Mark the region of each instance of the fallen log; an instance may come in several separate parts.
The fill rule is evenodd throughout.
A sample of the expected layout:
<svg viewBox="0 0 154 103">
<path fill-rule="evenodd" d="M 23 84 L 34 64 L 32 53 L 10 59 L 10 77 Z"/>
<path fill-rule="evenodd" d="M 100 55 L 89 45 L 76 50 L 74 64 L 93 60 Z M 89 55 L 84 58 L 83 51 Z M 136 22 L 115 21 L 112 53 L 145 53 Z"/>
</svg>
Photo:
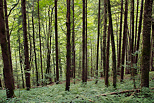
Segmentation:
<svg viewBox="0 0 154 103">
<path fill-rule="evenodd" d="M 119 92 L 113 92 L 105 94 L 98 95 L 95 97 L 104 96 L 111 95 L 115 95 L 127 93 L 133 92 L 138 93 L 142 90 L 141 89 L 140 87 L 139 89 L 127 90 Z M 149 89 L 154 90 L 154 88 L 151 88 Z"/>
</svg>

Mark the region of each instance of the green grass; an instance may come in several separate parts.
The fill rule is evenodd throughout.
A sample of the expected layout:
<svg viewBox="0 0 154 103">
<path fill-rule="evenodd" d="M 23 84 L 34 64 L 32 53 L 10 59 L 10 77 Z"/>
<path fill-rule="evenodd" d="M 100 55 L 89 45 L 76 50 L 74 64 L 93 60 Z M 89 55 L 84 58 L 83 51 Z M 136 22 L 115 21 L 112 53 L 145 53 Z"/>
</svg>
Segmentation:
<svg viewBox="0 0 154 103">
<path fill-rule="evenodd" d="M 95 103 L 138 103 L 136 102 L 143 103 L 154 103 L 154 90 L 152 93 L 152 90 L 143 90 L 146 91 L 151 91 L 149 92 L 145 92 L 149 94 L 148 96 L 143 95 L 144 92 L 140 93 L 136 95 L 130 96 L 125 96 L 128 94 L 113 95 L 101 96 L 97 97 L 97 95 L 104 94 L 112 92 L 117 92 L 125 90 L 129 90 L 133 89 L 133 81 L 129 79 L 125 80 L 123 84 L 117 83 L 117 89 L 115 90 L 112 86 L 106 87 L 105 87 L 103 79 L 99 79 L 99 80 L 98 84 L 95 84 L 95 80 L 87 82 L 87 85 L 83 85 L 80 83 L 73 85 L 75 84 L 71 84 L 70 91 L 70 92 L 65 91 L 65 83 L 63 84 L 54 85 L 50 86 L 36 88 L 32 88 L 30 91 L 22 90 L 15 90 L 15 93 L 16 97 L 12 99 L 7 100 L 5 90 L 0 90 L 0 103 L 41 103 L 43 102 L 48 103 L 46 102 L 53 103 L 71 103 L 69 102 L 78 103 L 90 103 L 90 101 L 94 102 Z M 150 79 L 151 77 L 150 83 L 150 87 L 154 86 L 154 80 L 151 79 L 154 77 L 154 73 L 150 73 Z M 139 77 L 136 77 L 136 84 L 138 88 L 140 85 L 139 80 L 140 82 Z M 110 80 L 110 85 L 112 85 L 111 82 Z"/>
</svg>

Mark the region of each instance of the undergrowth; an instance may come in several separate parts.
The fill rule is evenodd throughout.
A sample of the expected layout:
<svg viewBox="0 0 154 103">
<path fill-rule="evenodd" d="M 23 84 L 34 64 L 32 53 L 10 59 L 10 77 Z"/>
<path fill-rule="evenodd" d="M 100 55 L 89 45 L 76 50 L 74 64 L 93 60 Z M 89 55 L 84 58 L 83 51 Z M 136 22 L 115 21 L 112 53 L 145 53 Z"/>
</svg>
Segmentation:
<svg viewBox="0 0 154 103">
<path fill-rule="evenodd" d="M 70 92 L 66 91 L 65 90 L 65 84 L 66 83 L 49 86 L 34 88 L 33 88 L 29 91 L 23 90 L 17 89 L 19 90 L 15 90 L 15 93 L 16 97 L 11 99 L 6 99 L 6 97 L 5 90 L 0 90 L 0 103 L 41 103 L 43 102 L 48 103 L 46 102 L 55 103 L 71 103 L 69 102 L 76 103 L 88 103 L 92 102 L 97 103 L 138 103 L 136 102 L 143 103 L 154 103 L 154 91 L 153 91 L 149 89 L 143 89 L 143 92 L 133 95 L 127 93 L 116 95 L 99 96 L 102 94 L 105 94 L 113 92 L 118 92 L 126 90 L 132 90 L 133 88 L 133 81 L 129 79 L 125 80 L 122 84 L 118 82 L 117 84 L 117 88 L 116 90 L 111 86 L 112 84 L 107 88 L 104 84 L 104 80 L 103 79 L 99 79 L 98 84 L 95 84 L 95 80 L 89 81 L 88 81 L 86 85 L 84 85 L 81 83 L 74 84 L 72 83 L 70 87 Z M 150 87 L 152 87 L 154 86 L 154 82 L 153 78 L 154 76 L 153 74 L 149 77 L 153 79 L 150 80 Z M 137 76 L 136 78 L 136 86 L 139 87 L 140 87 L 140 81 Z"/>
</svg>

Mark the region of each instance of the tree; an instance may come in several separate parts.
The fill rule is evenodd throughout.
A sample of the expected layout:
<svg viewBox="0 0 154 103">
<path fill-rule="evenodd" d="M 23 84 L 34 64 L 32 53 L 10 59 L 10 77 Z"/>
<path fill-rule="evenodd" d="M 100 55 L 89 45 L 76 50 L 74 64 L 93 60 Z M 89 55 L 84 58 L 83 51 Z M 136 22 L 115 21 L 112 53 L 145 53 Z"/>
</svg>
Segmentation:
<svg viewBox="0 0 154 103">
<path fill-rule="evenodd" d="M 97 84 L 98 80 L 98 64 L 99 50 L 99 43 L 100 29 L 100 4 L 101 4 L 100 0 L 99 0 L 98 11 L 98 31 L 97 44 L 97 51 L 96 64 L 96 80 L 95 84 Z"/>
<path fill-rule="evenodd" d="M 39 4 L 39 0 L 38 1 L 38 18 L 39 32 L 39 40 L 40 48 L 40 52 L 41 66 L 41 75 L 43 81 L 43 70 L 42 57 L 42 50 L 41 37 L 41 33 L 40 20 L 40 15 Z M 39 86 L 38 79 L 38 70 L 36 74 L 37 76 L 37 86 Z"/>
<path fill-rule="evenodd" d="M 138 33 L 137 44 L 136 51 L 140 50 L 139 49 L 140 39 L 142 24 L 143 12 L 143 4 L 144 0 L 142 0 L 141 3 L 140 15 L 139 22 Z M 138 61 L 138 54 L 137 54 L 135 59 L 135 63 L 139 62 Z"/>
<path fill-rule="evenodd" d="M 85 60 L 85 55 L 86 57 L 85 52 L 85 41 L 86 43 L 85 34 L 85 0 L 83 0 L 83 13 L 82 11 L 83 15 L 83 22 L 82 20 L 83 24 L 82 37 L 82 50 L 83 48 L 82 53 L 82 81 L 83 83 L 87 82 L 85 72 L 86 74 L 86 70 L 85 67 L 86 69 L 85 65 L 86 61 Z"/>
<path fill-rule="evenodd" d="M 116 75 L 117 77 L 116 70 L 116 59 L 115 48 L 115 44 L 113 32 L 112 18 L 111 11 L 110 0 L 108 0 L 108 13 L 109 21 L 110 29 L 111 37 L 112 51 L 112 59 L 113 67 L 112 65 L 113 70 L 112 68 L 113 72 L 113 85 L 116 89 Z"/>
<path fill-rule="evenodd" d="M 109 23 L 108 29 L 107 42 L 106 55 L 106 62 L 105 75 L 105 84 L 108 88 L 109 84 L 109 80 L 108 79 L 109 77 L 109 73 L 108 75 L 109 71 L 109 57 L 110 43 L 110 34 L 111 36 L 110 31 L 110 25 Z"/>
<path fill-rule="evenodd" d="M 126 0 L 125 3 L 125 7 L 124 20 L 124 25 L 123 38 L 122 52 L 122 59 L 121 63 L 122 61 L 121 72 L 121 83 L 123 81 L 124 75 L 124 68 L 123 64 L 124 66 L 125 55 L 125 51 L 126 45 L 125 44 L 127 36 L 127 22 L 128 8 L 128 0 Z"/>
<path fill-rule="evenodd" d="M 131 34 L 132 32 L 131 37 L 131 43 L 130 47 L 131 55 L 131 74 L 133 78 L 134 88 L 136 88 L 135 83 L 135 76 L 134 78 L 135 74 L 134 67 L 133 68 L 134 58 L 133 54 L 134 52 L 134 0 L 131 0 L 131 17 L 132 23 L 131 21 L 132 29 L 130 30 L 132 30 Z"/>
<path fill-rule="evenodd" d="M 73 70 L 72 68 L 73 72 L 73 77 L 75 80 L 75 72 L 76 68 L 75 57 L 75 29 L 74 31 L 75 28 L 74 19 L 75 21 L 74 16 L 74 0 L 72 0 L 72 6 L 73 16 L 73 20 L 72 25 L 73 23 L 72 28 L 72 40 L 73 44 L 72 47 L 73 45 L 72 50 L 73 55 L 72 62 Z M 74 83 L 75 83 L 75 82 L 74 81 Z"/>
<path fill-rule="evenodd" d="M 58 85 L 59 81 L 59 68 L 58 65 L 59 67 L 58 62 L 58 34 L 57 21 L 57 1 L 59 0 L 55 0 L 55 40 L 56 54 L 56 82 Z"/>
<path fill-rule="evenodd" d="M 71 33 L 70 30 L 71 32 L 70 25 L 71 25 L 70 22 L 70 0 L 67 0 L 67 17 L 66 15 L 67 19 L 66 23 L 67 29 L 67 57 L 66 55 L 67 61 L 67 63 L 66 70 L 67 68 L 66 73 L 66 89 L 64 90 L 69 91 L 70 85 L 70 76 L 71 62 L 70 64 L 71 60 L 71 50 L 70 37 Z"/>
<path fill-rule="evenodd" d="M 104 75 L 105 77 L 105 73 L 106 69 L 105 71 L 106 65 L 106 38 L 107 24 L 107 2 L 108 1 L 104 0 L 104 25 L 103 38 L 103 63 Z"/>
<path fill-rule="evenodd" d="M 8 42 L 7 44 L 7 40 L 6 36 L 7 37 L 5 33 L 6 32 L 5 27 L 4 19 L 3 6 L 3 0 L 0 0 L 0 40 L 2 53 L 3 61 L 4 68 L 3 69 L 4 79 L 6 91 L 7 98 L 11 98 L 14 97 L 14 81 L 12 68 L 11 65 L 12 67 L 10 60 L 11 57 L 9 56 L 11 56 L 9 51 Z"/>
<path fill-rule="evenodd" d="M 118 59 L 117 63 L 118 61 L 117 66 L 117 75 L 119 75 L 120 70 L 121 56 L 121 42 L 122 32 L 122 28 L 123 14 L 123 0 L 121 0 L 121 11 L 120 24 L 120 28 L 119 37 L 119 41 L 118 54 Z"/>
<path fill-rule="evenodd" d="M 141 65 L 142 63 L 141 70 L 141 87 L 149 87 L 149 78 L 150 62 L 150 38 L 151 30 L 151 26 L 152 16 L 151 18 L 152 14 L 152 8 L 153 0 L 145 0 L 144 10 L 144 14 L 143 29 L 143 43 L 142 56 Z"/>
<path fill-rule="evenodd" d="M 23 25 L 23 29 L 24 41 L 24 50 L 25 60 L 24 65 L 25 63 L 25 70 L 24 68 L 25 72 L 26 84 L 27 90 L 30 90 L 30 86 L 31 88 L 30 83 L 30 72 L 29 57 L 28 46 L 27 31 L 26 15 L 26 9 L 25 4 L 26 6 L 26 0 L 22 0 L 21 2 L 22 10 Z"/>
</svg>

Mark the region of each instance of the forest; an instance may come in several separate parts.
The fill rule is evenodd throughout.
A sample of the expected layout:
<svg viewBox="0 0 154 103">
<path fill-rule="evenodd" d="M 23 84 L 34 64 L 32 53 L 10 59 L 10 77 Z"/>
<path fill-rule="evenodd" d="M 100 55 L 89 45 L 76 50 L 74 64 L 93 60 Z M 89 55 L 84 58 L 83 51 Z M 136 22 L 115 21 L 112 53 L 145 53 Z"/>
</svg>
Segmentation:
<svg viewBox="0 0 154 103">
<path fill-rule="evenodd" d="M 154 103 L 154 5 L 153 0 L 0 0 L 0 79 L 0 103 L 40 103 L 44 102 L 49 103 L 117 103 Z"/>
</svg>

